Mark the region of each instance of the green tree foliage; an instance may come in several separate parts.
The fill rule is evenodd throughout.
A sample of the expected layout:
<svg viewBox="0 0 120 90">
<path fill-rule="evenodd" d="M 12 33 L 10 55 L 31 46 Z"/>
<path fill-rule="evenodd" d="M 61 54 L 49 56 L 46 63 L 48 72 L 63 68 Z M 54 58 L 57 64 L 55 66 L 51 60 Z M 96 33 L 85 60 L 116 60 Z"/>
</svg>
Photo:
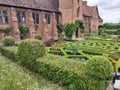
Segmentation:
<svg viewBox="0 0 120 90">
<path fill-rule="evenodd" d="M 19 26 L 19 28 L 21 35 L 21 39 L 23 39 L 29 32 L 29 28 L 26 26 L 22 24 L 22 25 Z"/>
<path fill-rule="evenodd" d="M 82 33 L 84 33 L 84 28 L 85 30 L 84 24 L 82 20 L 77 20 L 75 21 L 76 27 L 79 27 L 80 28 Z"/>
<path fill-rule="evenodd" d="M 76 30 L 76 25 L 73 23 L 69 24 L 69 23 L 65 25 L 65 34 L 68 39 L 72 39 L 72 37 L 74 33 Z"/>
<path fill-rule="evenodd" d="M 63 38 L 64 39 L 65 38 L 65 34 L 64 29 L 65 29 L 65 25 L 59 24 L 57 26 L 58 32 L 58 36 L 59 38 Z"/>
<path fill-rule="evenodd" d="M 97 79 L 104 79 L 102 80 L 109 79 L 112 75 L 113 71 L 113 67 L 111 63 L 107 58 L 100 56 L 94 56 L 89 60 L 88 61 L 86 65 L 86 74 L 87 74 L 91 77 L 93 77 Z"/>
<path fill-rule="evenodd" d="M 64 25 L 60 24 L 57 24 L 58 33 L 59 37 L 61 33 L 64 32 Z"/>
<path fill-rule="evenodd" d="M 120 29 L 120 24 L 107 23 L 106 23 L 102 25 L 102 28 L 111 29 Z"/>
</svg>

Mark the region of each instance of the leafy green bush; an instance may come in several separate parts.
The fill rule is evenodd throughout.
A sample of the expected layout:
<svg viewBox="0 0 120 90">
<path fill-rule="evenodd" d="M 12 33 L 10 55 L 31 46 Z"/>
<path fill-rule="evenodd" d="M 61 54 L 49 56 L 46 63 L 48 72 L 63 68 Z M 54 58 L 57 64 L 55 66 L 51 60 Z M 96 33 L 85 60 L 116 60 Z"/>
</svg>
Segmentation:
<svg viewBox="0 0 120 90">
<path fill-rule="evenodd" d="M 42 36 L 40 34 L 36 34 L 34 37 L 34 39 L 42 40 Z"/>
<path fill-rule="evenodd" d="M 29 28 L 28 27 L 24 25 L 20 25 L 19 28 L 21 35 L 21 39 L 23 39 L 29 32 Z"/>
<path fill-rule="evenodd" d="M 105 80 L 97 80 L 89 78 L 84 74 L 85 68 L 85 64 L 80 62 L 68 59 L 62 59 L 56 56 L 52 55 L 46 55 L 46 58 L 43 57 L 38 59 L 37 62 L 35 70 L 37 70 L 38 73 L 43 75 L 45 77 L 53 81 L 61 84 L 68 87 L 69 89 L 70 90 L 103 90 L 103 89 L 105 86 Z"/>
<path fill-rule="evenodd" d="M 100 56 L 95 56 L 93 57 L 89 60 L 87 61 L 86 66 L 86 74 L 88 74 L 88 75 L 97 79 L 109 79 L 112 75 L 113 71 L 113 67 L 111 63 L 107 58 Z"/>
<path fill-rule="evenodd" d="M 65 27 L 65 34 L 68 39 L 72 39 L 72 37 L 74 33 L 76 30 L 76 25 L 73 23 L 69 24 L 69 22 Z"/>
<path fill-rule="evenodd" d="M 3 44 L 6 46 L 10 46 L 14 45 L 15 41 L 13 37 L 9 36 L 6 36 L 3 40 Z"/>
<path fill-rule="evenodd" d="M 19 44 L 18 49 L 18 59 L 20 62 L 21 63 L 23 64 L 21 65 L 28 67 L 29 68 L 33 68 L 31 67 L 30 67 L 38 57 L 43 57 L 45 54 L 45 48 L 44 44 L 40 41 L 35 39 L 25 39 L 27 40 L 24 40 Z"/>
<path fill-rule="evenodd" d="M 82 34 L 83 32 L 84 34 L 85 29 L 84 31 L 85 28 L 84 23 L 82 20 L 76 20 L 75 22 L 76 26 L 80 28 Z"/>
<path fill-rule="evenodd" d="M 98 80 L 87 77 L 87 74 L 86 76 L 84 72 L 85 70 L 85 64 L 80 62 L 68 59 L 62 59 L 58 57 L 53 55 L 48 55 L 47 53 L 46 57 L 42 57 L 37 60 L 33 60 L 33 62 L 29 62 L 34 64 L 30 64 L 33 71 L 34 71 L 55 82 L 57 82 L 69 88 L 69 90 L 104 90 L 106 80 Z M 16 51 L 17 50 L 10 50 L 2 47 L 3 49 L 7 49 L 5 50 L 9 52 L 6 54 L 8 54 L 13 51 L 15 55 Z M 20 64 L 24 64 L 25 66 L 29 66 L 26 64 L 22 63 Z M 5 52 L 4 55 L 6 55 Z M 28 60 L 27 58 L 26 61 Z M 8 58 L 10 58 L 9 56 Z M 20 61 L 21 63 L 21 60 Z"/>
</svg>

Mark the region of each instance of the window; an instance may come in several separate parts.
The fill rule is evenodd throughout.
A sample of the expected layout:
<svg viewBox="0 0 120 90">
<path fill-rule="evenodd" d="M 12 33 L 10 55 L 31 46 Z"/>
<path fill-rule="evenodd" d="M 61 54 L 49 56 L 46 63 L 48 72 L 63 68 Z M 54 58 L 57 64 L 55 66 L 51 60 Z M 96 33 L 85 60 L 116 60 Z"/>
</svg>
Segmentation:
<svg viewBox="0 0 120 90">
<path fill-rule="evenodd" d="M 59 15 L 57 13 L 55 16 L 57 23 L 58 25 L 59 23 Z"/>
<path fill-rule="evenodd" d="M 80 7 L 80 0 L 78 0 L 78 7 Z"/>
<path fill-rule="evenodd" d="M 77 12 L 77 17 L 79 17 L 80 11 L 80 7 L 78 7 Z"/>
<path fill-rule="evenodd" d="M 0 24 L 8 24 L 8 15 L 6 10 L 0 10 Z"/>
<path fill-rule="evenodd" d="M 39 24 L 39 14 L 36 13 L 32 13 L 33 21 L 34 19 L 34 24 Z"/>
<path fill-rule="evenodd" d="M 50 14 L 48 13 L 46 13 L 45 16 L 47 23 L 50 24 Z"/>
<path fill-rule="evenodd" d="M 23 25 L 26 21 L 25 12 L 17 11 L 17 15 L 18 23 L 21 24 L 22 23 Z"/>
</svg>

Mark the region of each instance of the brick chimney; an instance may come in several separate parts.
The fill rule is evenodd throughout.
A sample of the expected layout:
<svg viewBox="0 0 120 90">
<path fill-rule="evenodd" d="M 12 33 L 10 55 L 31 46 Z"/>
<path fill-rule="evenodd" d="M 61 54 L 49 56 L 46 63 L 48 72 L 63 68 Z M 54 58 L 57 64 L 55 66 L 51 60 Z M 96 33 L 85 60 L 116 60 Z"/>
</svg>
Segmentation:
<svg viewBox="0 0 120 90">
<path fill-rule="evenodd" d="M 86 5 L 87 5 L 87 1 L 83 1 L 83 4 Z"/>
</svg>

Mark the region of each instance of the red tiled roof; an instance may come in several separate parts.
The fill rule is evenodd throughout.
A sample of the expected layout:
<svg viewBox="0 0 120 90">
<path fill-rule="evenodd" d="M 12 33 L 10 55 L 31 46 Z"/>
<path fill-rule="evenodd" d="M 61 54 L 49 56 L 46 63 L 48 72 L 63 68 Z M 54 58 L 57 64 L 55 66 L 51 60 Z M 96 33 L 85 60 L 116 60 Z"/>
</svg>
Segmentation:
<svg viewBox="0 0 120 90">
<path fill-rule="evenodd" d="M 53 11 L 60 12 L 58 11 L 59 5 L 59 1 L 57 0 L 0 0 L 0 4 L 3 5 L 7 5 L 21 7 L 29 8 L 42 10 Z"/>
</svg>

